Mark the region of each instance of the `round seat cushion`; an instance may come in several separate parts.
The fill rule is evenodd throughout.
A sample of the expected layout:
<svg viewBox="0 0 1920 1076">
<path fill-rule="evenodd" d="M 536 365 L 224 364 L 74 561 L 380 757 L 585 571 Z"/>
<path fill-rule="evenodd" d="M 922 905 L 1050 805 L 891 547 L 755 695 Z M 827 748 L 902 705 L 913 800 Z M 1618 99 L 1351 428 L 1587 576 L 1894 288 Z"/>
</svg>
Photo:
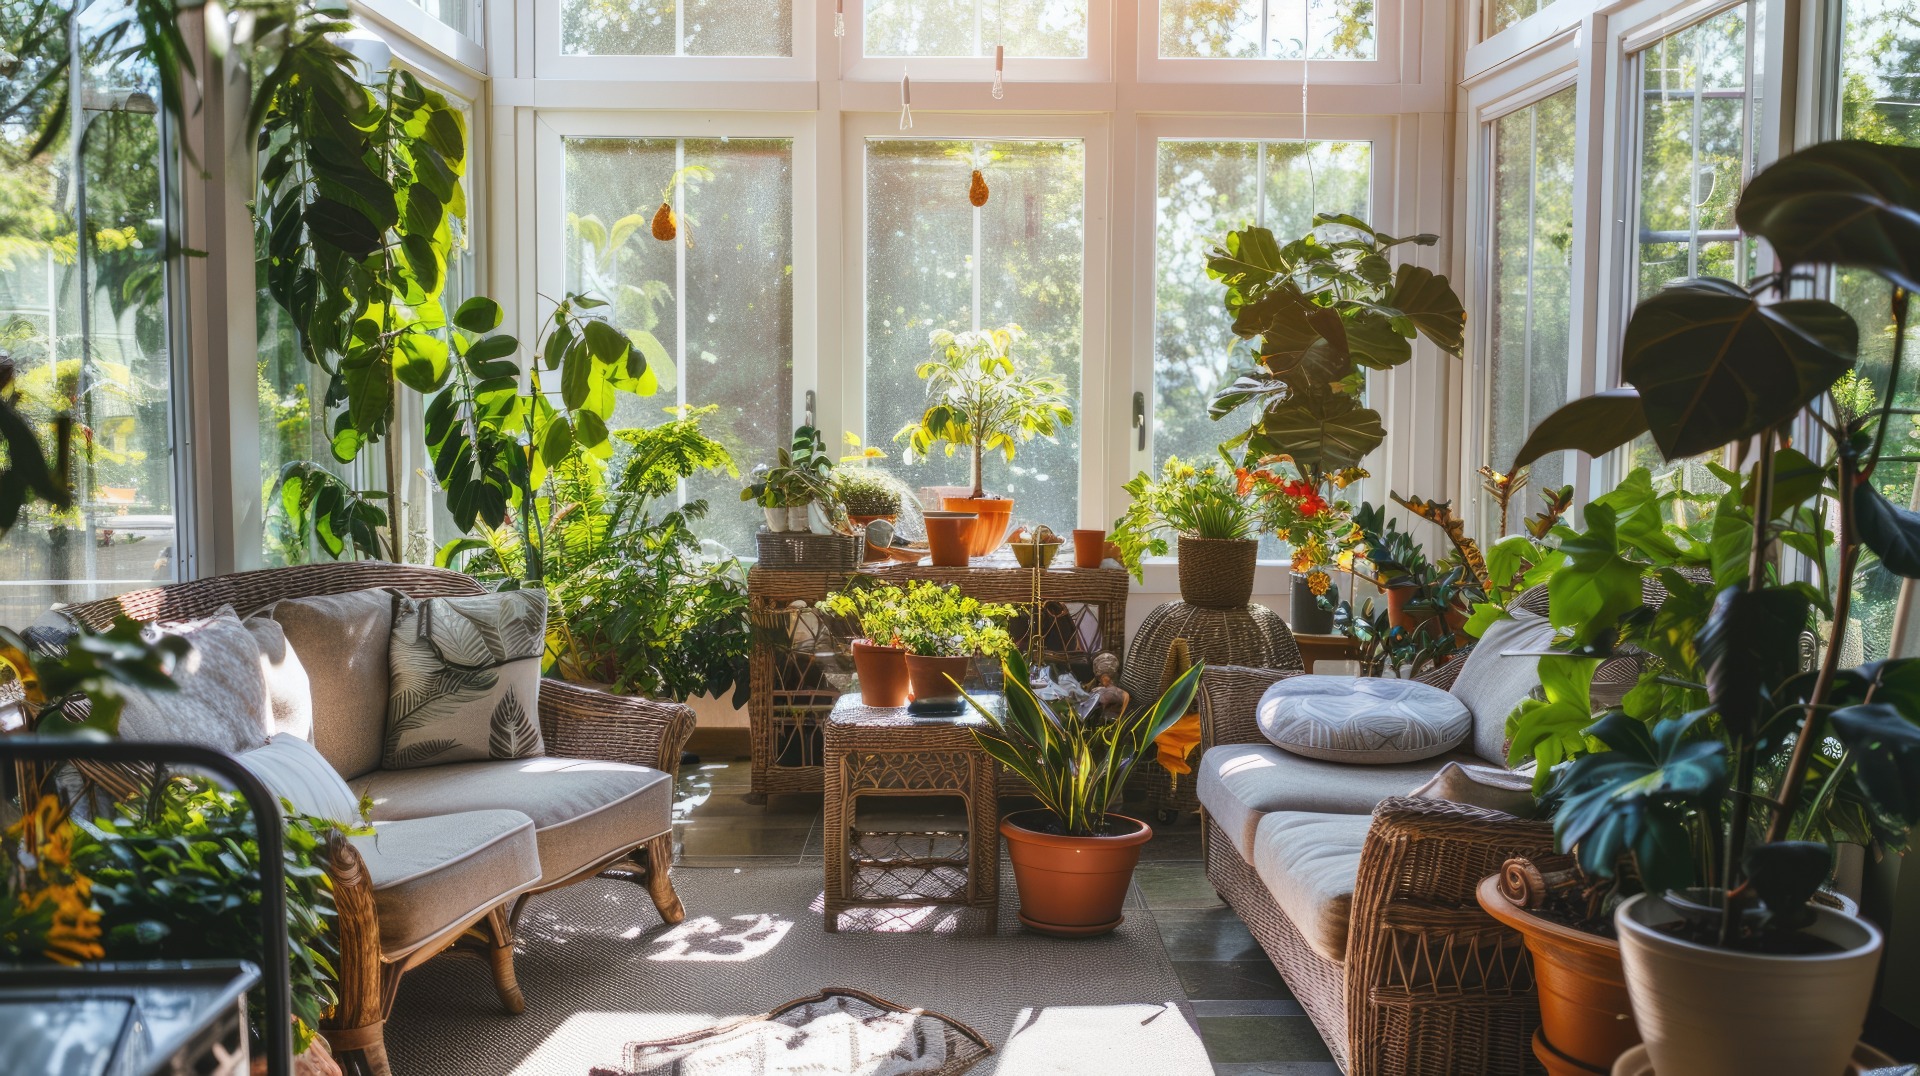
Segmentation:
<svg viewBox="0 0 1920 1076">
<path fill-rule="evenodd" d="M 1445 690 L 1411 680 L 1311 674 L 1277 680 L 1261 697 L 1256 720 L 1267 740 L 1287 751 L 1316 759 L 1359 764 L 1382 764 L 1410 762 L 1445 754 L 1463 742 L 1472 732 L 1472 715 L 1463 703 Z"/>
</svg>

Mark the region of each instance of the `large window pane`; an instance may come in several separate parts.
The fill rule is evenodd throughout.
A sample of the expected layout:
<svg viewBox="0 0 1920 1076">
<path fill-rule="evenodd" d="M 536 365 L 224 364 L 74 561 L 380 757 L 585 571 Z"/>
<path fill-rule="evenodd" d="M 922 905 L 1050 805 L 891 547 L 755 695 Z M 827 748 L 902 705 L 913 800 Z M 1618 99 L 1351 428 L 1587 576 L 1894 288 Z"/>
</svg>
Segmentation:
<svg viewBox="0 0 1920 1076">
<path fill-rule="evenodd" d="M 1920 147 L 1920 22 L 1908 0 L 1846 0 L 1840 94 L 1840 137 Z M 1864 270 L 1840 269 L 1833 279 L 1833 298 L 1856 318 L 1861 328 L 1860 371 L 1882 392 L 1890 371 L 1892 331 L 1888 284 Z M 1900 581 L 1869 554 L 1856 577 L 1854 609 L 1868 661 L 1887 657 Z M 1915 464 L 1887 462 L 1877 468 L 1872 480 L 1897 504 L 1910 504 L 1914 498 Z M 1920 407 L 1916 378 L 1920 373 L 1920 335 L 1910 329 L 1896 405 L 1908 408 Z M 1920 425 L 1898 416 L 1887 440 L 1889 456 L 1920 455 Z"/>
<path fill-rule="evenodd" d="M 1664 38 L 1634 58 L 1640 89 L 1636 115 L 1638 143 L 1634 215 L 1638 231 L 1632 281 L 1634 300 L 1646 298 L 1674 280 L 1704 275 L 1744 281 L 1756 273 L 1754 244 L 1740 233 L 1733 218 L 1740 191 L 1752 174 L 1761 108 L 1760 6 L 1750 2 Z M 1648 436 L 1630 446 L 1631 465 L 1648 467 L 1658 480 L 1707 496 L 1723 488 L 1704 467 L 1708 457 L 1666 463 Z"/>
<path fill-rule="evenodd" d="M 480 37 L 480 29 L 483 24 L 483 0 L 407 0 L 447 26 L 463 34 L 476 39 Z"/>
<path fill-rule="evenodd" d="M 863 17 L 864 55 L 882 57 L 992 57 L 996 45 L 1004 45 L 1008 57 L 1045 58 L 1079 58 L 1087 55 L 1087 0 L 867 0 Z"/>
<path fill-rule="evenodd" d="M 926 394 L 914 368 L 929 356 L 928 336 L 936 329 L 967 330 L 1019 323 L 1031 337 L 1014 358 L 1022 367 L 1052 374 L 1065 381 L 1070 398 L 1078 400 L 1082 359 L 1084 152 L 1079 141 L 955 141 L 872 139 L 865 148 L 866 233 L 865 438 L 888 451 L 890 464 L 911 487 L 966 484 L 965 452 L 902 468 L 892 436 L 924 410 Z M 1065 529 L 1077 525 L 1080 435 L 1077 423 L 1053 442 L 1037 440 L 1021 448 L 1013 464 L 989 454 L 984 478 L 990 492 L 1016 498 L 1015 517 Z M 992 190 L 986 206 L 976 209 L 968 201 L 969 176 L 979 166 Z"/>
<path fill-rule="evenodd" d="M 1552 0 L 1486 0 L 1484 36 L 1491 36 L 1518 21 L 1543 9 Z"/>
<path fill-rule="evenodd" d="M 1376 0 L 1161 0 L 1159 55 L 1165 58 L 1371 60 L 1376 56 Z"/>
<path fill-rule="evenodd" d="M 1575 89 L 1570 86 L 1533 105 L 1495 120 L 1492 126 L 1491 244 L 1489 251 L 1489 422 L 1488 465 L 1506 472 L 1531 429 L 1566 400 L 1570 345 Z M 1567 482 L 1564 453 L 1554 453 L 1531 466 L 1532 488 L 1557 487 Z M 1488 502 L 1479 533 L 1491 539 L 1505 534 L 1497 508 Z M 1516 529 L 1535 500 L 1528 492 L 1505 523 L 1506 532 Z"/>
<path fill-rule="evenodd" d="M 742 3 L 737 0 L 558 0 L 561 5 L 561 50 L 563 54 L 602 56 L 645 55 L 726 57 L 792 56 L 793 0 L 770 0 L 764 3 Z"/>
<path fill-rule="evenodd" d="M 64 137 L 36 160 L 23 158 L 30 136 L 21 126 L 0 126 L 0 352 L 10 355 L 20 407 L 44 436 L 57 413 L 72 412 L 75 507 L 63 512 L 32 504 L 0 545 L 0 624 L 23 627 L 55 602 L 80 602 L 175 579 L 177 561 L 172 423 L 173 373 L 167 334 L 161 191 L 162 172 L 173 168 L 156 112 L 157 88 L 150 69 L 87 66 L 79 116 L 85 144 L 77 176 L 70 142 Z M 96 4 L 87 18 L 119 17 L 120 2 Z M 21 75 L 50 60 L 49 55 L 19 57 Z M 65 49 L 64 35 L 53 34 L 47 49 Z"/>
<path fill-rule="evenodd" d="M 719 406 L 702 424 L 706 432 L 727 447 L 743 470 L 768 458 L 789 439 L 792 384 L 792 144 L 783 139 L 586 138 L 565 140 L 568 288 L 606 298 L 616 327 L 653 332 L 671 357 L 668 368 L 655 368 L 661 391 L 653 398 L 621 397 L 615 427 L 644 427 L 664 421 L 678 406 Z M 711 507 L 701 533 L 736 553 L 750 555 L 761 510 L 738 500 L 738 483 L 723 475 L 702 475 L 682 483 L 681 501 L 704 498 Z M 647 224 L 664 197 L 673 200 L 680 234 L 670 243 L 654 239 Z"/>
</svg>

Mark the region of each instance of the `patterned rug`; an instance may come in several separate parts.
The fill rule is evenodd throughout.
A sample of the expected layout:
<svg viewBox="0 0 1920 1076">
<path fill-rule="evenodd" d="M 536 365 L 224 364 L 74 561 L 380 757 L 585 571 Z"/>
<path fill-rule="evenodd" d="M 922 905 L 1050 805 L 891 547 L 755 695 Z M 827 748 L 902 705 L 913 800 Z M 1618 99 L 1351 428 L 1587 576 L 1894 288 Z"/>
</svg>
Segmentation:
<svg viewBox="0 0 1920 1076">
<path fill-rule="evenodd" d="M 626 1043 L 683 1034 L 734 1016 L 759 1013 L 829 986 L 852 987 L 901 1004 L 935 1010 L 968 1024 L 991 1041 L 996 1049 L 973 1073 L 1202 1076 L 1213 1071 L 1155 926 L 1137 890 L 1130 895 L 1123 926 L 1105 938 L 1063 941 L 1027 932 L 1017 923 L 1011 873 L 1004 867 L 998 935 L 983 933 L 985 912 L 921 909 L 845 914 L 837 936 L 822 930 L 820 868 L 676 868 L 675 881 L 689 915 L 677 928 L 664 927 L 643 888 L 599 879 L 536 898 L 523 921 L 517 970 L 528 1008 L 518 1017 L 503 1014 L 484 966 L 474 958 L 450 954 L 406 975 L 386 1031 L 394 1076 L 584 1075 L 592 1066 L 618 1063 Z"/>
</svg>

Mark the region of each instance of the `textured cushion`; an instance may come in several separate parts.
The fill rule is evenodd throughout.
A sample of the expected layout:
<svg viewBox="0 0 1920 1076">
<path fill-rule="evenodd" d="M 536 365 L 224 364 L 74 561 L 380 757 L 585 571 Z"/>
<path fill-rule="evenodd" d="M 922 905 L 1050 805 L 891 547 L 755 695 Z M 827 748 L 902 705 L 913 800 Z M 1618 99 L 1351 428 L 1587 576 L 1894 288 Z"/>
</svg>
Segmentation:
<svg viewBox="0 0 1920 1076">
<path fill-rule="evenodd" d="M 444 814 L 427 818 L 375 823 L 375 834 L 349 837 L 364 859 L 374 891 L 382 948 L 388 956 L 400 955 L 534 886 L 540 877 L 532 823 L 524 814 L 507 809 Z"/>
<path fill-rule="evenodd" d="M 1253 837 L 1261 818 L 1271 812 L 1298 811 L 1369 815 L 1382 799 L 1403 795 L 1427 779 L 1446 761 L 1478 761 L 1463 749 L 1440 759 L 1372 766 L 1356 766 L 1298 756 L 1268 744 L 1217 745 L 1206 752 L 1197 767 L 1196 794 L 1211 818 L 1221 826 L 1243 858 L 1250 860 Z"/>
<path fill-rule="evenodd" d="M 553 883 L 671 828 L 672 783 L 662 771 L 615 762 L 538 758 L 450 764 L 411 770 L 375 771 L 354 784 L 373 799 L 375 820 L 413 818 L 449 812 L 504 808 L 521 811 L 531 817 L 536 825 L 543 879 Z"/>
<path fill-rule="evenodd" d="M 1527 653 L 1547 650 L 1554 638 L 1554 630 L 1544 617 L 1520 616 L 1495 622 L 1470 651 L 1450 692 L 1473 714 L 1472 749 L 1482 760 L 1500 766 L 1507 765 L 1507 717 L 1539 682 L 1538 657 Z"/>
<path fill-rule="evenodd" d="M 545 642 L 546 594 L 538 590 L 518 590 L 472 596 L 398 600 L 394 616 L 390 652 L 391 677 L 382 767 L 400 769 L 462 761 L 537 757 L 545 752 L 537 719 L 541 655 Z"/>
<path fill-rule="evenodd" d="M 1520 817 L 1530 817 L 1534 812 L 1531 776 L 1499 767 L 1448 762 L 1428 781 L 1410 794 L 1414 798 L 1443 800 L 1495 810 Z"/>
<path fill-rule="evenodd" d="M 310 743 L 294 733 L 277 733 L 266 746 L 241 754 L 237 760 L 256 776 L 278 797 L 289 802 L 296 813 L 329 820 L 345 827 L 360 825 L 360 815 L 357 798 L 338 774 Z"/>
<path fill-rule="evenodd" d="M 1312 674 L 1278 680 L 1265 691 L 1258 705 L 1257 722 L 1267 739 L 1283 749 L 1312 758 L 1368 765 L 1414 761 L 1444 754 L 1465 740 L 1472 730 L 1472 719 L 1465 705 L 1444 690 L 1411 680 Z"/>
<path fill-rule="evenodd" d="M 976 1033 L 937 1013 L 903 1007 L 877 998 L 829 989 L 816 996 L 791 1002 L 765 1015 L 743 1018 L 668 1039 L 628 1044 L 622 1066 L 592 1068 L 587 1076 L 794 1076 L 798 1074 L 859 1073 L 863 1076 L 959 1076 L 992 1050 Z"/>
<path fill-rule="evenodd" d="M 120 736 L 131 741 L 179 741 L 213 747 L 235 755 L 264 745 L 269 737 L 267 696 L 257 643 L 229 607 L 206 619 L 148 625 L 145 633 L 150 639 L 163 635 L 183 637 L 193 649 L 176 663 L 173 673 L 175 691 L 151 691 L 136 687 L 124 688 L 125 704 L 120 716 Z"/>
<path fill-rule="evenodd" d="M 344 778 L 351 780 L 379 765 L 386 721 L 392 606 L 397 593 L 386 588 L 280 601 L 262 612 L 283 627 L 285 637 L 312 682 L 312 742 Z"/>
<path fill-rule="evenodd" d="M 1357 871 L 1372 816 L 1297 812 L 1271 813 L 1260 822 L 1254 841 L 1252 862 L 1257 875 L 1271 892 L 1278 906 L 1314 950 L 1331 961 L 1344 961 Z"/>
<path fill-rule="evenodd" d="M 313 702 L 309 678 L 298 656 L 288 643 L 282 626 L 269 617 L 257 615 L 243 621 L 260 650 L 260 665 L 265 682 L 274 733 L 290 733 L 306 740 L 312 740 L 312 714 Z"/>
</svg>

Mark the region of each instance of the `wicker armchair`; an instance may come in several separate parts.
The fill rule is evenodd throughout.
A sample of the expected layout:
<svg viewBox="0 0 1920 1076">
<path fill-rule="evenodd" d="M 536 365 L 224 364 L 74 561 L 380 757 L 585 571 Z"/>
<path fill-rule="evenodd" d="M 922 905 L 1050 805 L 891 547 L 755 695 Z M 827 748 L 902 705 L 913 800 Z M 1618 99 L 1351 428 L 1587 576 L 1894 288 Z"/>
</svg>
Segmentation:
<svg viewBox="0 0 1920 1076">
<path fill-rule="evenodd" d="M 510 912 L 503 907 L 418 949 L 398 954 L 382 953 L 371 880 L 360 854 L 344 838 L 331 842 L 329 862 L 338 913 L 340 1003 L 323 1028 L 332 1048 L 349 1067 L 387 1076 L 382 1027 L 401 975 L 450 947 L 470 948 L 488 960 L 503 1004 L 514 1013 L 524 1007 L 512 966 L 513 929 L 531 896 L 595 876 L 618 877 L 645 886 L 666 923 L 682 922 L 685 912 L 671 884 L 672 835 L 670 830 L 644 837 L 562 878 L 548 879 L 519 897 Z M 242 619 L 283 599 L 323 596 L 384 587 L 418 598 L 480 594 L 485 589 L 469 576 L 446 570 L 376 562 L 305 565 L 240 573 L 144 590 L 66 608 L 68 617 L 100 629 L 122 614 L 141 621 L 203 617 L 230 605 Z M 674 776 L 696 720 L 690 706 L 606 693 L 551 679 L 541 681 L 538 719 L 548 752 L 555 757 L 640 764 Z M 83 768 L 82 776 L 105 793 L 122 796 L 144 784 L 138 775 Z"/>
<path fill-rule="evenodd" d="M 1445 1076 L 1539 1072 L 1529 1041 L 1539 1019 L 1531 966 L 1520 937 L 1479 910 L 1473 889 L 1509 857 L 1550 852 L 1554 843 L 1550 825 L 1446 801 L 1393 797 L 1376 807 L 1361 852 L 1343 961 L 1331 961 L 1311 946 L 1216 821 L 1205 817 L 1203 841 L 1209 881 L 1247 925 L 1313 1021 L 1344 1071 L 1351 1074 L 1416 1074 Z M 1204 749 L 1217 744 L 1264 743 L 1254 719 L 1259 698 L 1271 683 L 1296 673 L 1223 666 L 1205 670 L 1200 689 Z M 1462 663 L 1456 661 L 1430 674 L 1437 687 L 1449 684 Z"/>
</svg>

